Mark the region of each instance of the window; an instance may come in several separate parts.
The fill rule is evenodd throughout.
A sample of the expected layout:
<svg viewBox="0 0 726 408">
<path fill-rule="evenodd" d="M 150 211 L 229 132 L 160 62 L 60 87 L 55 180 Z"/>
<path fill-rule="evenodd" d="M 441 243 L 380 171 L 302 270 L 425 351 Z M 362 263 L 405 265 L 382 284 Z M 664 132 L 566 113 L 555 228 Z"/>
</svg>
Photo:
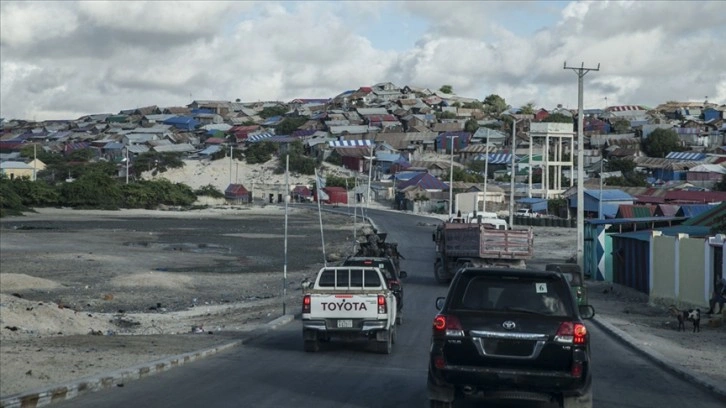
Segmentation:
<svg viewBox="0 0 726 408">
<path fill-rule="evenodd" d="M 381 285 L 380 279 L 378 274 L 376 270 L 365 270 L 365 287 L 380 287 Z"/>
<path fill-rule="evenodd" d="M 326 270 L 321 273 L 321 274 L 319 278 L 318 285 L 321 287 L 334 287 L 335 285 L 335 271 L 333 270 Z"/>
</svg>

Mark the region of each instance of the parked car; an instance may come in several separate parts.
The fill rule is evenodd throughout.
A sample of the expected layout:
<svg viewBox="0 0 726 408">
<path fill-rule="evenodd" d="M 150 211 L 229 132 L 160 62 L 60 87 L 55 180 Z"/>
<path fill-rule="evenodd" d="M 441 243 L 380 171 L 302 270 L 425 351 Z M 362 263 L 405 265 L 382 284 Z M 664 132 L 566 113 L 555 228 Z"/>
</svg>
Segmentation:
<svg viewBox="0 0 726 408">
<path fill-rule="evenodd" d="M 447 297 L 435 300 L 439 312 L 434 319 L 428 371 L 428 394 L 431 407 L 452 407 L 456 398 L 517 399 L 556 401 L 564 408 L 592 408 L 592 386 L 590 362 L 590 336 L 584 321 L 595 314 L 591 306 L 577 306 L 563 275 L 558 272 L 503 268 L 463 268 L 457 272 L 449 287 Z"/>
<path fill-rule="evenodd" d="M 394 259 L 387 257 L 375 257 L 356 256 L 349 257 L 343 262 L 343 266 L 354 266 L 377 267 L 384 273 L 388 287 L 393 292 L 396 297 L 398 311 L 396 321 L 398 325 L 402 325 L 403 291 L 403 286 L 401 280 L 407 276 L 407 272 L 399 270 Z"/>
<path fill-rule="evenodd" d="M 578 264 L 570 263 L 556 263 L 554 264 L 548 264 L 544 267 L 546 271 L 553 271 L 561 273 L 566 279 L 571 287 L 571 291 L 576 300 L 578 305 L 588 305 L 588 295 L 586 286 L 584 285 L 582 271 Z"/>
</svg>

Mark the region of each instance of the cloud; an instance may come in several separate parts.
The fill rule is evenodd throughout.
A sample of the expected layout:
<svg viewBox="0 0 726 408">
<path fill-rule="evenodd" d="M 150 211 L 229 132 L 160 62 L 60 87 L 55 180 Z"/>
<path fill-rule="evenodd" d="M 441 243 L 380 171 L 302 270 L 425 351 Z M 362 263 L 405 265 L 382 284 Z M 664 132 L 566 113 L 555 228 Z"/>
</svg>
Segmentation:
<svg viewBox="0 0 726 408">
<path fill-rule="evenodd" d="M 60 119 L 149 105 L 170 106 L 186 105 L 193 99 L 289 100 L 301 97 L 332 97 L 346 90 L 383 82 L 437 89 L 447 83 L 459 95 L 481 99 L 495 92 L 517 107 L 533 100 L 539 106 L 577 106 L 577 80 L 571 71 L 563 69 L 563 61 L 571 65 L 601 66 L 601 70 L 585 76 L 585 105 L 624 104 L 656 105 L 667 100 L 704 98 L 723 103 L 726 96 L 726 53 L 719 52 L 726 37 L 720 2 L 647 2 L 572 2 L 564 6 L 548 2 L 239 2 L 36 2 L 4 1 L 0 3 L 0 116 L 10 118 Z M 407 50 L 393 51 L 387 42 L 406 37 Z M 410 42 L 410 22 L 415 20 L 418 40 Z M 382 28 L 382 32 L 370 33 L 370 27 Z"/>
</svg>

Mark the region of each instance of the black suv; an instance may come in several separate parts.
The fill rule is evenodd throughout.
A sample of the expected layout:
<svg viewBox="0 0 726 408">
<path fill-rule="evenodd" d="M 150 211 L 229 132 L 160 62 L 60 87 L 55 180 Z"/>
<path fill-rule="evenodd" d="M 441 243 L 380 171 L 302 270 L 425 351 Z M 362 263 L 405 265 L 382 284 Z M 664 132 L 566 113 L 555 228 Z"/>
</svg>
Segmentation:
<svg viewBox="0 0 726 408">
<path fill-rule="evenodd" d="M 385 274 L 389 289 L 393 291 L 395 297 L 397 302 L 397 312 L 396 323 L 400 325 L 402 321 L 403 293 L 403 287 L 401 283 L 401 279 L 407 277 L 407 272 L 399 270 L 395 262 L 390 257 L 376 257 L 355 256 L 347 258 L 343 263 L 342 266 L 369 266 L 378 267 Z"/>
<path fill-rule="evenodd" d="M 432 407 L 451 407 L 455 398 L 461 397 L 555 401 L 565 408 L 592 408 L 589 332 L 583 321 L 595 315 L 592 306 L 578 306 L 570 292 L 569 284 L 562 275 L 556 272 L 534 270 L 466 267 L 459 270 L 451 282 L 446 298 L 438 298 L 435 303 L 440 311 L 434 320 L 428 375 L 428 392 Z"/>
</svg>

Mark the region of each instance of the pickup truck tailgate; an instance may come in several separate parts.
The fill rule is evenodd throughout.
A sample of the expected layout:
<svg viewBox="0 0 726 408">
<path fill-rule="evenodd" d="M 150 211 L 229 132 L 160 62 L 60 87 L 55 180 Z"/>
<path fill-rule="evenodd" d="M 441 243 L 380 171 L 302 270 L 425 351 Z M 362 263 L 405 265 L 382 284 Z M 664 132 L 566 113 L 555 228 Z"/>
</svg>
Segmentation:
<svg viewBox="0 0 726 408">
<path fill-rule="evenodd" d="M 378 294 L 311 294 L 311 314 L 317 318 L 371 319 L 376 319 L 378 316 Z"/>
</svg>

